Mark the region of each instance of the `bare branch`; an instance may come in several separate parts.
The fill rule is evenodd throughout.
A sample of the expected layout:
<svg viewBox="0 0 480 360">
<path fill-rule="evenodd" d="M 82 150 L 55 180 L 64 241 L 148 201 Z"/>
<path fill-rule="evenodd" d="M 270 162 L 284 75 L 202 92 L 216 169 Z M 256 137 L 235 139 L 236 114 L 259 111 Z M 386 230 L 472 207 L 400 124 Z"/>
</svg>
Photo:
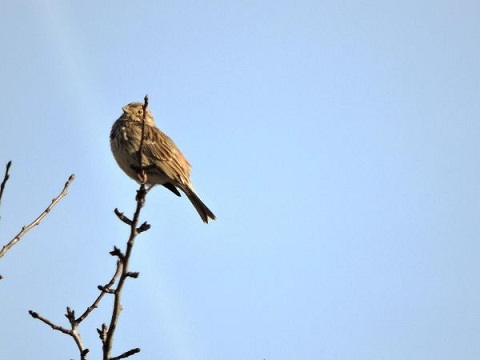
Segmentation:
<svg viewBox="0 0 480 360">
<path fill-rule="evenodd" d="M 129 263 L 133 248 L 135 239 L 138 234 L 150 229 L 150 225 L 144 221 L 139 227 L 139 219 L 141 210 L 145 202 L 145 198 L 148 192 L 146 185 L 147 178 L 145 170 L 146 170 L 142 163 L 142 157 L 144 138 L 146 113 L 148 104 L 148 96 L 145 96 L 145 100 L 143 108 L 142 135 L 141 142 L 138 151 L 139 163 L 139 167 L 135 168 L 142 183 L 137 191 L 136 198 L 136 209 L 131 220 L 116 208 L 114 211 L 117 217 L 123 222 L 130 226 L 130 233 L 124 253 L 116 245 L 110 254 L 117 257 L 116 271 L 108 283 L 104 286 L 100 285 L 98 287 L 100 293 L 95 300 L 85 311 L 80 317 L 75 318 L 75 313 L 72 309 L 67 308 L 66 316 L 70 323 L 72 329 L 68 329 L 57 325 L 35 312 L 29 311 L 33 318 L 37 318 L 54 329 L 62 332 L 72 337 L 77 345 L 80 352 L 81 360 L 86 360 L 86 356 L 89 351 L 83 346 L 80 335 L 78 331 L 78 327 L 82 321 L 86 319 L 99 305 L 105 294 L 112 294 L 114 298 L 113 308 L 109 325 L 103 324 L 97 331 L 102 344 L 103 360 L 118 360 L 127 358 L 141 351 L 138 347 L 125 352 L 120 355 L 115 357 L 111 357 L 114 336 L 122 308 L 121 301 L 123 288 L 127 278 L 137 278 L 140 273 L 129 271 Z M 22 230 L 27 230 L 35 225 L 35 222 Z M 45 211 L 45 215 L 51 209 L 49 208 Z M 117 282 L 116 288 L 112 288 L 116 282 Z M 66 191 L 68 183 L 63 191 Z M 23 235 L 22 231 L 19 235 Z"/>
<path fill-rule="evenodd" d="M 142 182 L 136 196 L 136 200 L 137 206 L 130 224 L 130 234 L 124 256 L 119 258 L 122 263 L 122 270 L 114 295 L 114 304 L 111 319 L 104 338 L 102 339 L 103 345 L 103 360 L 121 359 L 133 355 L 140 350 L 131 353 L 127 352 L 115 358 L 111 358 L 111 353 L 114 335 L 117 327 L 120 314 L 122 309 L 121 300 L 123 287 L 127 278 L 130 277 L 134 278 L 138 277 L 138 273 L 129 271 L 128 267 L 136 236 L 141 232 L 148 230 L 150 226 L 144 222 L 138 229 L 139 218 L 141 210 L 145 202 L 145 198 L 147 193 L 146 186 L 147 177 L 143 165 L 142 160 L 146 114 L 148 105 L 148 96 L 146 95 L 144 99 L 142 126 L 142 133 L 140 145 L 138 151 L 138 155 L 139 165 L 138 174 Z M 116 213 L 121 220 L 125 222 L 120 216 Z"/>
<path fill-rule="evenodd" d="M 116 330 L 122 306 L 121 304 L 122 292 L 125 281 L 132 274 L 128 269 L 129 262 L 135 239 L 138 233 L 136 228 L 138 223 L 141 209 L 143 207 L 145 192 L 140 190 L 145 188 L 145 184 L 141 184 L 139 192 L 143 194 L 143 196 L 137 196 L 137 207 L 133 217 L 131 228 L 126 250 L 124 257 L 119 260 L 123 263 L 122 270 L 114 295 L 114 304 L 111 318 L 103 345 L 103 360 L 111 360 L 110 355 L 112 348 L 114 335 Z"/>
<path fill-rule="evenodd" d="M 93 310 L 97 308 L 104 295 L 107 293 L 111 293 L 114 291 L 111 288 L 115 282 L 120 273 L 121 273 L 122 265 L 121 261 L 117 261 L 117 267 L 115 273 L 110 280 L 105 286 L 99 286 L 98 288 L 101 292 L 94 302 L 93 302 L 79 318 L 75 320 L 77 324 L 80 324 Z"/>
<path fill-rule="evenodd" d="M 51 327 L 54 330 L 59 331 L 67 335 L 71 336 L 74 340 L 80 353 L 80 360 L 86 360 L 89 349 L 85 348 L 83 344 L 82 339 L 78 331 L 78 325 L 73 319 L 74 315 L 74 311 L 67 307 L 67 312 L 66 316 L 70 321 L 71 325 L 71 329 L 67 329 L 61 326 L 55 324 L 35 311 L 29 310 L 29 314 L 35 319 L 37 319 Z"/>
<path fill-rule="evenodd" d="M 12 248 L 25 234 L 35 226 L 39 225 L 43 219 L 62 198 L 67 195 L 67 191 L 70 185 L 74 179 L 74 173 L 69 178 L 65 184 L 63 189 L 59 195 L 53 199 L 51 203 L 33 222 L 26 226 L 23 226 L 20 232 L 8 243 L 0 249 L 0 258 L 4 256 L 6 252 Z"/>
<path fill-rule="evenodd" d="M 8 181 L 10 177 L 9 172 L 10 166 L 11 168 L 12 161 L 9 161 L 6 166 L 6 170 L 5 173 L 4 178 L 0 186 L 0 205 L 1 203 L 1 202 L 5 186 L 7 181 Z"/>
<path fill-rule="evenodd" d="M 32 310 L 29 310 L 29 314 L 35 319 L 37 319 L 51 327 L 54 330 L 59 331 L 65 334 L 72 336 L 72 331 L 61 326 L 59 326 L 55 324 L 48 319 L 44 317 L 38 313 Z"/>
<path fill-rule="evenodd" d="M 123 265 L 119 259 L 117 262 L 117 267 L 115 273 L 110 280 L 105 286 L 100 286 L 98 287 L 101 292 L 92 304 L 85 311 L 79 318 L 75 318 L 75 311 L 68 307 L 65 315 L 69 321 L 72 329 L 67 329 L 61 326 L 55 324 L 48 319 L 33 311 L 28 311 L 33 318 L 38 319 L 51 327 L 55 330 L 59 331 L 72 337 L 74 340 L 80 353 L 80 360 L 86 360 L 89 349 L 85 348 L 82 342 L 81 336 L 78 331 L 78 327 L 83 320 L 85 320 L 92 311 L 97 308 L 104 295 L 107 293 L 115 293 L 111 288 L 120 274 Z"/>
<path fill-rule="evenodd" d="M 110 294 L 113 290 L 110 289 L 113 285 L 118 276 L 121 272 L 122 268 L 122 263 L 119 261 L 117 261 L 117 269 L 112 277 L 108 283 L 104 286 L 98 286 L 98 288 L 101 292 L 95 300 L 79 318 L 74 321 L 78 324 L 79 324 L 94 310 L 95 310 L 105 294 Z"/>
</svg>

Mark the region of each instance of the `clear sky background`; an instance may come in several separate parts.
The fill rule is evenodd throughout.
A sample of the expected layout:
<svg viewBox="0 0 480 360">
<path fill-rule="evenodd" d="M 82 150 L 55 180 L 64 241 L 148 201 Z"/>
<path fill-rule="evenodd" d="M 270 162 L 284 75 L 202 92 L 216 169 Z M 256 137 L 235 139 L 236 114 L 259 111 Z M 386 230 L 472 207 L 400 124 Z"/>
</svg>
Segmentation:
<svg viewBox="0 0 480 360">
<path fill-rule="evenodd" d="M 112 214 L 115 207 L 131 215 L 137 186 L 118 169 L 109 148 L 109 131 L 124 105 L 148 95 L 158 126 L 171 136 L 192 163 L 192 179 L 199 193 L 219 219 L 205 226 L 185 197 L 178 198 L 162 187 L 150 192 L 141 218 L 153 227 L 137 239 L 131 269 L 140 272 L 139 280 L 128 280 L 114 354 L 136 347 L 143 351 L 131 359 L 212 360 L 371 359 L 480 359 L 480 2 L 467 0 L 385 1 L 2 1 L 0 5 L 0 92 L 1 112 L 0 173 L 9 159 L 14 163 L 1 207 L 0 240 L 3 245 L 48 205 L 72 172 L 77 175 L 67 197 L 0 262 L 0 359 L 78 359 L 73 340 L 30 318 L 27 311 L 33 309 L 66 327 L 65 306 L 82 312 L 98 294 L 96 286 L 108 282 L 116 262 L 108 253 L 115 245 L 124 247 L 129 229 Z M 110 298 L 79 328 L 93 360 L 100 357 L 100 343 L 95 329 L 109 319 Z"/>
</svg>

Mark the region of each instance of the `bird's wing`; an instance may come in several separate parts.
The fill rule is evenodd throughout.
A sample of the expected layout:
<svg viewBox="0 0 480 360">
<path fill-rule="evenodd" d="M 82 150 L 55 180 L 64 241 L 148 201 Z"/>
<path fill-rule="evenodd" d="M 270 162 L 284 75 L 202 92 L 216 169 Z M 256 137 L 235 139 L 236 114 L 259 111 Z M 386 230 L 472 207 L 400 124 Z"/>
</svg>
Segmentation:
<svg viewBox="0 0 480 360">
<path fill-rule="evenodd" d="M 147 159 L 151 159 L 151 163 L 155 165 L 167 175 L 170 179 L 179 181 L 184 184 L 189 184 L 190 170 L 191 167 L 188 161 L 175 144 L 172 139 L 157 128 L 153 126 L 145 126 L 145 135 L 143 152 Z"/>
</svg>

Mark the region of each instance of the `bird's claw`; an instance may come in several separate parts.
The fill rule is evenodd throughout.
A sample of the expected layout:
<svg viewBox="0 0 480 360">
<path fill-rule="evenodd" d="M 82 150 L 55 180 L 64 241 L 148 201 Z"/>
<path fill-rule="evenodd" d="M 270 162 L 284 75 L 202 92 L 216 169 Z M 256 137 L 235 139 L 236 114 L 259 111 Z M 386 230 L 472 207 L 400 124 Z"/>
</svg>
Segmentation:
<svg viewBox="0 0 480 360">
<path fill-rule="evenodd" d="M 146 170 L 141 170 L 138 174 L 137 172 L 137 176 L 141 184 L 146 184 L 148 180 L 148 177 L 145 171 Z"/>
</svg>

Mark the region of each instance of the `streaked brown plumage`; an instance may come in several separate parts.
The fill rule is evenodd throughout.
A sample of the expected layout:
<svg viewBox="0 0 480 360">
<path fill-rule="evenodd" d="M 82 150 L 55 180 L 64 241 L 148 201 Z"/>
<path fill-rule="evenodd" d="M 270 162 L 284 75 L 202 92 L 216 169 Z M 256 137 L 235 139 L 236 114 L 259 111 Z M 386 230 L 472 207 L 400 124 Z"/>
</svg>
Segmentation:
<svg viewBox="0 0 480 360">
<path fill-rule="evenodd" d="M 190 165 L 188 161 L 170 138 L 155 126 L 152 114 L 148 108 L 145 119 L 145 134 L 142 156 L 142 165 L 146 167 L 147 183 L 151 185 L 161 184 L 180 197 L 179 189 L 185 193 L 205 223 L 216 218 L 212 212 L 197 195 L 190 180 Z M 131 103 L 122 108 L 123 113 L 118 120 L 113 124 L 110 136 L 110 141 L 112 152 L 120 168 L 131 178 L 139 182 L 138 173 L 133 169 L 141 167 L 138 161 L 138 151 L 140 144 L 142 128 L 143 108 L 143 103 Z"/>
</svg>

